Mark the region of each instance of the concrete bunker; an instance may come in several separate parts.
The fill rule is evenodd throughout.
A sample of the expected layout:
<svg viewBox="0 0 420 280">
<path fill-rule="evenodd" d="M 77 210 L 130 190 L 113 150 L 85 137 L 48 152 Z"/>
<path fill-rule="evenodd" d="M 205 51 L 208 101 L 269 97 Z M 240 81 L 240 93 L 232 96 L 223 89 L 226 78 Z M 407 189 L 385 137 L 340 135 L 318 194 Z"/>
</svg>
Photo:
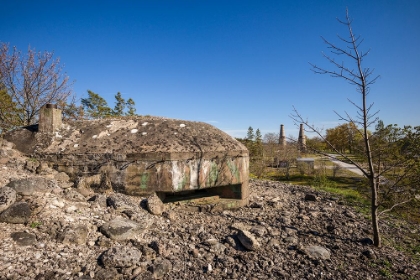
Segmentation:
<svg viewBox="0 0 420 280">
<path fill-rule="evenodd" d="M 178 196 L 215 196 L 225 201 L 228 207 L 237 207 L 245 205 L 248 201 L 249 156 L 246 147 L 229 135 L 206 123 L 171 119 L 167 118 L 138 116 L 76 121 L 61 123 L 61 111 L 54 106 L 48 105 L 41 109 L 39 124 L 14 130 L 3 137 L 7 140 L 14 143 L 17 149 L 57 170 L 67 173 L 76 184 L 87 184 L 99 190 L 111 189 L 130 195 L 146 195 L 156 192 L 161 198 L 182 199 Z"/>
</svg>

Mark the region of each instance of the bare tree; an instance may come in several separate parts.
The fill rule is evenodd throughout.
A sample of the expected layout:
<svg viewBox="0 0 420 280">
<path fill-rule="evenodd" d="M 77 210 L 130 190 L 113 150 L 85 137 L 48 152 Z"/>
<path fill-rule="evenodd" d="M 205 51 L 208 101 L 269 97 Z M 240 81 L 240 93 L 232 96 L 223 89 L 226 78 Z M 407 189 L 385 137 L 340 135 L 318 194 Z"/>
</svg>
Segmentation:
<svg viewBox="0 0 420 280">
<path fill-rule="evenodd" d="M 341 120 L 348 122 L 362 128 L 359 132 L 363 138 L 364 148 L 364 153 L 367 163 L 367 169 L 360 164 L 339 151 L 325 139 L 320 130 L 303 118 L 295 108 L 291 118 L 298 123 L 304 123 L 308 131 L 316 133 L 325 140 L 329 147 L 349 161 L 362 171 L 364 175 L 369 181 L 371 196 L 371 215 L 373 234 L 373 241 L 375 246 L 381 246 L 381 241 L 379 227 L 378 209 L 379 205 L 378 198 L 379 174 L 375 171 L 372 155 L 371 145 L 368 130 L 369 126 L 377 121 L 377 112 L 371 112 L 373 103 L 369 104 L 366 102 L 370 87 L 380 76 L 373 76 L 373 69 L 362 67 L 363 60 L 370 52 L 361 52 L 359 49 L 360 45 L 364 40 L 354 34 L 352 28 L 352 21 L 349 16 L 348 10 L 346 8 L 346 19 L 343 21 L 338 19 L 339 23 L 344 25 L 348 31 L 348 38 L 338 37 L 341 42 L 345 45 L 342 47 L 336 45 L 322 37 L 323 40 L 330 50 L 333 56 L 323 53 L 324 58 L 332 64 L 333 70 L 321 67 L 314 64 L 310 64 L 314 72 L 318 74 L 327 74 L 333 77 L 343 79 L 356 87 L 357 91 L 360 95 L 360 103 L 353 102 L 349 98 L 348 101 L 357 108 L 357 117 L 350 116 L 346 111 L 344 115 L 335 112 Z M 346 65 L 343 61 L 336 61 L 334 57 L 339 57 L 348 62 L 351 66 Z M 328 156 L 328 154 L 318 151 L 320 153 Z"/>
<path fill-rule="evenodd" d="M 53 53 L 47 52 L 37 52 L 29 47 L 26 56 L 22 57 L 20 52 L 15 47 L 9 54 L 9 48 L 7 44 L 2 43 L 0 47 L 0 80 L 11 99 L 19 110 L 18 117 L 20 125 L 29 125 L 35 123 L 40 109 L 47 103 L 60 103 L 66 100 L 72 93 L 71 84 L 67 75 L 62 73 L 63 68 L 60 64 L 59 59 L 53 59 Z"/>
</svg>

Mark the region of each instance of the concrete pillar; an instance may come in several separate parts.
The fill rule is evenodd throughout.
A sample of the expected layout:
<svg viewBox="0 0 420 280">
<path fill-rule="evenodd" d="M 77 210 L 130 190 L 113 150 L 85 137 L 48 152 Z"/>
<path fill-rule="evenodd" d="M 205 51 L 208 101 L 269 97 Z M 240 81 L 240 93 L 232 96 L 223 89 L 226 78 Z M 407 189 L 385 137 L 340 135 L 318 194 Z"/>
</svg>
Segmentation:
<svg viewBox="0 0 420 280">
<path fill-rule="evenodd" d="M 285 125 L 281 124 L 280 129 L 279 144 L 280 146 L 285 147 L 286 145 L 286 138 L 284 134 L 284 126 Z"/>
<path fill-rule="evenodd" d="M 57 109 L 57 105 L 53 104 L 46 104 L 40 111 L 38 128 L 38 132 L 47 133 L 54 133 L 54 131 L 61 127 L 62 123 L 62 111 L 59 109 Z"/>
<path fill-rule="evenodd" d="M 306 150 L 306 138 L 304 134 L 304 125 L 302 124 L 300 124 L 299 136 L 298 141 L 298 145 L 299 149 L 301 152 L 305 152 Z"/>
</svg>

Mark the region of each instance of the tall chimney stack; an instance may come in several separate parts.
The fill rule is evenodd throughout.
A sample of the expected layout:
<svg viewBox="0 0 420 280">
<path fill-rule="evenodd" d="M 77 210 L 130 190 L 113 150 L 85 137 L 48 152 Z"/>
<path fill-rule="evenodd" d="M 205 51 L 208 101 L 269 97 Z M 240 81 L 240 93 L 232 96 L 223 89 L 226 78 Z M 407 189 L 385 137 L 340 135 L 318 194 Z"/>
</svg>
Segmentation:
<svg viewBox="0 0 420 280">
<path fill-rule="evenodd" d="M 303 124 L 300 124 L 299 136 L 298 141 L 299 150 L 302 152 L 305 152 L 306 150 L 306 138 L 304 134 L 304 128 Z"/>
<path fill-rule="evenodd" d="M 39 117 L 38 132 L 47 133 L 54 133 L 54 131 L 61 127 L 62 123 L 62 110 L 58 109 L 56 104 L 46 104 L 45 106 L 41 108 Z"/>
<path fill-rule="evenodd" d="M 286 145 L 286 139 L 284 133 L 284 126 L 282 123 L 280 127 L 279 143 L 280 146 L 285 147 Z"/>
</svg>

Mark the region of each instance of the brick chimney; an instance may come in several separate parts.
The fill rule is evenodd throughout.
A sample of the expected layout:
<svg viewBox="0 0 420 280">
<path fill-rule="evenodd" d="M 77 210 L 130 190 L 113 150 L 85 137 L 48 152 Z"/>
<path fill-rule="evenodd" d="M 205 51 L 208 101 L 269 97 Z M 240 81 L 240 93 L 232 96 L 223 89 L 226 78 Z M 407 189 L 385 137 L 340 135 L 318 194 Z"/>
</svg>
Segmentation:
<svg viewBox="0 0 420 280">
<path fill-rule="evenodd" d="M 61 127 L 62 123 L 62 110 L 58 109 L 56 104 L 46 104 L 45 106 L 41 108 L 39 118 L 38 132 L 47 133 L 54 133 L 54 131 Z"/>
<path fill-rule="evenodd" d="M 306 152 L 306 136 L 304 134 L 304 125 L 302 124 L 300 124 L 299 135 L 298 142 L 299 150 L 302 152 Z"/>
<path fill-rule="evenodd" d="M 280 127 L 280 131 L 279 142 L 280 146 L 285 147 L 286 145 L 286 138 L 284 134 L 285 134 L 284 131 L 284 126 L 282 123 Z"/>
</svg>

